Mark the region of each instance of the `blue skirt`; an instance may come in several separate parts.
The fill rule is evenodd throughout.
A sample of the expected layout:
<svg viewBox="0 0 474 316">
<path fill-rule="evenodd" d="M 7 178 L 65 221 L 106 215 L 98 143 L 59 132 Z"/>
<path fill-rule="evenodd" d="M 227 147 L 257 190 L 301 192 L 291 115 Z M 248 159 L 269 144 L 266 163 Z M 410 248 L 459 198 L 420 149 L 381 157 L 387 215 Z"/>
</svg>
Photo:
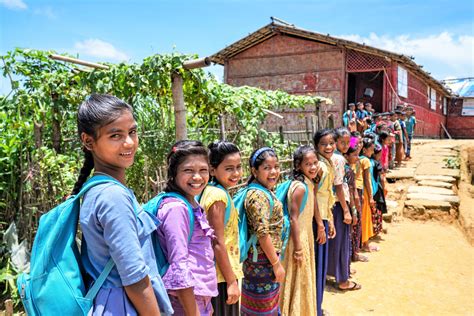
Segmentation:
<svg viewBox="0 0 474 316">
<path fill-rule="evenodd" d="M 317 299 L 317 315 L 322 316 L 322 304 L 324 291 L 326 283 L 326 279 L 328 263 L 328 221 L 323 219 L 323 223 L 325 227 L 326 237 L 326 243 L 322 245 L 316 242 L 318 229 L 315 221 L 313 219 L 313 231 L 315 242 L 316 279 Z"/>
<path fill-rule="evenodd" d="M 329 239 L 328 264 L 327 274 L 335 277 L 337 283 L 345 282 L 349 279 L 350 267 L 351 243 L 351 224 L 346 224 L 343 222 L 344 218 L 343 210 L 340 203 L 336 203 L 333 209 L 333 216 L 336 233 L 335 239 Z"/>
</svg>

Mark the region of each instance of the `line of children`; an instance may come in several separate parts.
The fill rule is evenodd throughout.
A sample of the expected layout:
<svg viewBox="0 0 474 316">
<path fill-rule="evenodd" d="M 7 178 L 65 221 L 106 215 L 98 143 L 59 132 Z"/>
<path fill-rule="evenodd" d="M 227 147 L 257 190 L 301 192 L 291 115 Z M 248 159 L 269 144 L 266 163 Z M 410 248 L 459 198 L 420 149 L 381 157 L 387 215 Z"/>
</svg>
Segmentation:
<svg viewBox="0 0 474 316">
<path fill-rule="evenodd" d="M 110 257 L 116 265 L 94 301 L 93 315 L 161 314 L 192 315 L 323 315 L 323 296 L 327 275 L 334 276 L 338 290 L 357 290 L 362 287 L 351 279 L 350 261 L 368 261 L 358 252 L 378 250 L 368 242 L 382 230 L 382 214 L 386 211 L 385 200 L 384 175 L 389 144 L 387 131 L 377 129 L 378 141 L 343 128 L 318 130 L 313 137 L 314 146 L 300 146 L 294 153 L 292 179 L 286 200 L 290 221 L 290 239 L 285 250 L 283 206 L 273 191 L 279 182 L 280 164 L 273 148 L 265 147 L 253 151 L 249 159 L 251 174 L 247 183 L 244 206 L 248 232 L 243 233 L 239 212 L 228 190 L 237 184 L 242 176 L 241 152 L 234 144 L 223 141 L 215 142 L 206 147 L 199 141 L 185 140 L 174 143 L 167 157 L 168 175 L 165 191 L 176 195 L 164 197 L 158 206 L 155 218 L 140 209 L 132 192 L 114 184 L 97 185 L 86 194 L 81 210 L 80 221 L 84 239 L 83 258 L 87 274 L 95 281 Z M 132 165 L 138 145 L 137 126 L 129 105 L 112 96 L 93 95 L 79 107 L 78 126 L 86 158 L 73 192 L 78 192 L 93 168 L 96 174 L 105 174 L 125 184 L 125 169 Z M 169 265 L 160 278 L 153 248 L 155 242 L 159 244 Z M 247 242 L 245 250 L 238 246 L 243 237 Z"/>
</svg>

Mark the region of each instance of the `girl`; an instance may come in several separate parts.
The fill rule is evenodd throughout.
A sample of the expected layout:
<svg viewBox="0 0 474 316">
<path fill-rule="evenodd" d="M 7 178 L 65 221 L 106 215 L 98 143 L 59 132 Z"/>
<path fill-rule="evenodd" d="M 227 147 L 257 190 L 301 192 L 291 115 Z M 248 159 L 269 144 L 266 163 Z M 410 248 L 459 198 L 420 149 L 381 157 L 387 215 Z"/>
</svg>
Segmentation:
<svg viewBox="0 0 474 316">
<path fill-rule="evenodd" d="M 331 158 L 335 150 L 335 137 L 333 129 L 322 129 L 315 133 L 313 139 L 317 152 L 318 159 L 321 163 L 322 175 L 317 184 L 317 188 L 316 202 L 319 212 L 315 214 L 315 221 L 313 221 L 313 228 L 314 238 L 318 243 L 315 247 L 316 273 L 317 303 L 317 312 L 318 316 L 323 315 L 322 307 L 323 295 L 326 282 L 326 278 L 328 265 L 328 249 L 326 241 L 329 238 L 334 238 L 336 234 L 333 222 L 332 210 L 335 200 L 333 192 L 334 174 L 334 169 Z M 325 238 L 319 237 L 323 234 Z"/>
<path fill-rule="evenodd" d="M 277 156 L 273 149 L 264 147 L 253 152 L 250 157 L 249 162 L 251 169 L 251 174 L 248 183 L 261 187 L 261 189 L 249 189 L 244 202 L 247 219 L 249 235 L 257 235 L 256 250 L 251 246 L 247 259 L 243 263 L 244 278 L 242 288 L 241 315 L 279 315 L 278 303 L 279 299 L 280 283 L 284 281 L 285 271 L 279 259 L 282 243 L 281 237 L 283 224 L 283 209 L 281 203 L 271 191 L 277 183 L 280 173 L 280 168 Z M 253 252 L 257 250 L 257 262 L 253 261 Z M 269 201 L 267 195 L 272 198 L 273 202 Z M 273 203 L 273 210 L 269 209 Z"/>
<path fill-rule="evenodd" d="M 371 160 L 372 167 L 371 176 L 372 185 L 373 193 L 372 192 L 375 203 L 375 206 L 372 210 L 372 221 L 374 229 L 374 235 L 377 236 L 383 229 L 382 225 L 383 221 L 383 214 L 387 212 L 386 207 L 384 193 L 384 188 L 382 180 L 383 169 L 380 162 L 382 151 L 381 145 L 376 145 L 374 148 L 374 153 Z"/>
<path fill-rule="evenodd" d="M 321 169 L 315 151 L 311 146 L 305 145 L 297 148 L 293 155 L 293 164 L 294 168 L 291 177 L 293 181 L 288 191 L 288 208 L 290 212 L 291 236 L 286 252 L 283 266 L 286 272 L 285 280 L 282 291 L 282 300 L 281 305 L 282 311 L 282 315 L 316 315 L 316 284 L 312 281 L 316 279 L 316 274 L 312 220 L 315 212 L 319 213 L 317 206 L 314 202 L 315 180 L 321 173 Z M 304 197 L 306 189 L 307 195 L 306 203 L 302 212 L 300 214 L 300 207 Z M 325 240 L 325 235 L 321 230 L 320 239 Z"/>
<path fill-rule="evenodd" d="M 380 161 L 381 167 L 382 165 L 383 170 L 388 170 L 389 164 L 389 151 L 390 137 L 388 132 L 384 130 L 382 130 L 378 135 L 378 139 L 379 143 L 382 147 Z"/>
<path fill-rule="evenodd" d="M 152 217 L 137 207 L 139 205 L 132 191 L 125 187 L 125 170 L 133 164 L 138 145 L 137 125 L 132 113 L 132 107 L 114 96 L 93 94 L 78 109 L 78 130 L 85 155 L 84 165 L 72 193 L 77 195 L 93 168 L 96 175 L 108 176 L 123 184 L 111 183 L 99 184 L 92 188 L 85 194 L 80 212 L 80 223 L 83 235 L 81 256 L 86 273 L 95 281 L 111 257 L 115 265 L 95 298 L 91 315 L 160 315 L 160 310 L 166 314 L 172 314 L 173 310 L 158 272 L 151 240 L 151 235 L 157 227 Z"/>
<path fill-rule="evenodd" d="M 210 153 L 209 159 L 210 163 L 210 168 L 211 182 L 205 189 L 201 197 L 200 202 L 206 212 L 208 221 L 215 232 L 216 237 L 213 243 L 213 247 L 216 260 L 216 264 L 218 288 L 219 295 L 211 300 L 214 310 L 217 315 L 239 315 L 239 306 L 240 292 L 238 280 L 243 278 L 243 274 L 240 262 L 238 217 L 238 213 L 230 196 L 227 190 L 237 184 L 241 178 L 242 174 L 241 157 L 239 149 L 232 143 L 224 141 L 213 142 L 208 146 Z M 229 214 L 225 214 L 229 210 Z"/>
<path fill-rule="evenodd" d="M 373 193 L 371 181 L 371 172 L 370 174 L 371 163 L 368 157 L 371 157 L 374 151 L 374 142 L 368 138 L 364 138 L 362 150 L 360 158 L 362 173 L 363 171 L 364 194 L 364 198 L 363 202 L 361 222 L 362 232 L 362 236 L 361 240 L 362 244 L 362 249 L 366 251 L 374 251 L 379 250 L 375 247 L 369 247 L 369 240 L 374 234 L 373 230 L 372 217 L 372 208 L 375 207 L 375 202 L 373 198 Z"/>
<path fill-rule="evenodd" d="M 328 251 L 328 269 L 327 274 L 335 277 L 338 289 L 342 291 L 353 290 L 357 290 L 362 287 L 355 282 L 349 280 L 350 273 L 351 237 L 352 219 L 351 212 L 349 205 L 351 198 L 347 181 L 345 178 L 346 171 L 345 166 L 347 162 L 343 155 L 349 149 L 351 133 L 345 128 L 340 128 L 335 131 L 336 139 L 336 152 L 331 158 L 335 171 L 334 183 L 337 200 L 332 211 L 333 214 L 334 224 L 337 234 L 334 239 L 329 240 Z"/>
<path fill-rule="evenodd" d="M 167 157 L 168 169 L 168 180 L 164 192 L 174 192 L 179 194 L 191 205 L 194 216 L 194 223 L 193 232 L 189 241 L 190 227 L 190 220 L 187 206 L 185 201 L 172 197 L 164 198 L 161 204 L 158 208 L 157 217 L 161 224 L 158 229 L 158 240 L 170 265 L 163 279 L 176 315 L 212 315 L 213 310 L 211 302 L 211 298 L 218 295 L 214 256 L 211 243 L 214 236 L 214 230 L 210 227 L 201 206 L 196 202 L 195 197 L 201 194 L 208 182 L 209 178 L 208 152 L 201 142 L 195 141 L 183 140 L 175 143 Z"/>
</svg>

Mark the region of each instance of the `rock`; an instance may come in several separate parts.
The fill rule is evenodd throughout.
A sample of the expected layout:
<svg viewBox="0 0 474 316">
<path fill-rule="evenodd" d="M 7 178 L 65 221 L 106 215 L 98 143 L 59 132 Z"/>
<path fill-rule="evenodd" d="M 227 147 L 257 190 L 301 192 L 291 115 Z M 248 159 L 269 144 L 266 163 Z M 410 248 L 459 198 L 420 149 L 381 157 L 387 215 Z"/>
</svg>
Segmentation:
<svg viewBox="0 0 474 316">
<path fill-rule="evenodd" d="M 391 170 L 386 176 L 387 179 L 406 179 L 413 178 L 415 174 L 415 168 L 399 168 L 401 169 Z"/>
<path fill-rule="evenodd" d="M 383 214 L 383 221 L 388 222 L 386 223 L 391 223 L 393 220 L 393 214 Z"/>
<path fill-rule="evenodd" d="M 455 193 L 450 189 L 436 187 L 424 186 L 410 186 L 408 189 L 408 193 L 426 193 L 431 194 L 450 195 L 455 195 Z"/>
<path fill-rule="evenodd" d="M 405 202 L 405 207 L 410 208 L 417 209 L 421 208 L 428 209 L 435 209 L 443 211 L 449 211 L 451 208 L 451 204 L 448 202 L 442 201 L 422 200 L 408 200 L 406 201 Z"/>
<path fill-rule="evenodd" d="M 398 203 L 395 201 L 390 200 L 386 200 L 386 204 L 388 209 L 395 209 L 395 211 L 398 207 Z"/>
<path fill-rule="evenodd" d="M 451 176 L 440 175 L 436 175 L 430 174 L 432 175 L 416 175 L 415 178 L 416 181 L 429 180 L 446 182 L 453 183 L 457 180 L 455 178 Z"/>
<path fill-rule="evenodd" d="M 416 170 L 416 175 L 433 175 L 434 172 L 436 172 L 436 175 L 448 176 L 456 178 L 460 178 L 460 173 L 459 169 L 438 168 L 435 169 L 435 168 L 427 166 L 421 166 Z"/>
<path fill-rule="evenodd" d="M 437 181 L 431 180 L 422 180 L 417 183 L 417 184 L 421 186 L 427 186 L 443 188 L 450 189 L 453 187 L 453 184 L 446 182 Z"/>
<path fill-rule="evenodd" d="M 455 205 L 459 205 L 460 200 L 458 196 L 448 195 L 431 194 L 427 193 L 408 193 L 407 195 L 407 199 L 410 200 L 420 200 L 437 201 L 441 201 L 448 202 Z"/>
</svg>

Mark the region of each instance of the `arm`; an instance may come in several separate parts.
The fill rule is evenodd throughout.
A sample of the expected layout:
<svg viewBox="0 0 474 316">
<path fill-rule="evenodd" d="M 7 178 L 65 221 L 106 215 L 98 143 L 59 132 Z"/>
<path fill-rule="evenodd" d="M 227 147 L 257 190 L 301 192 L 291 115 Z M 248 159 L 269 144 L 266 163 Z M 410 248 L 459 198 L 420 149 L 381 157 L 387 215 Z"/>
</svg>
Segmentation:
<svg viewBox="0 0 474 316">
<path fill-rule="evenodd" d="M 214 230 L 216 238 L 214 239 L 213 244 L 214 253 L 216 261 L 222 273 L 227 284 L 227 291 L 228 297 L 227 304 L 233 304 L 237 302 L 240 296 L 240 292 L 237 280 L 231 265 L 230 262 L 226 247 L 224 234 L 225 228 L 224 224 L 226 208 L 225 202 L 217 201 L 211 205 L 208 211 L 207 217 L 210 225 Z"/>
<path fill-rule="evenodd" d="M 264 252 L 269 261 L 272 265 L 275 276 L 275 281 L 280 283 L 284 281 L 285 276 L 285 272 L 280 260 L 272 243 L 270 236 L 267 234 L 257 239 L 260 245 L 260 246 Z"/>
<path fill-rule="evenodd" d="M 317 200 L 317 193 L 318 183 L 316 183 L 314 187 L 314 213 L 313 215 L 315 220 L 317 224 L 317 236 L 316 241 L 321 245 L 325 243 L 326 241 L 326 237 L 325 228 L 320 214 L 318 205 Z"/>
<path fill-rule="evenodd" d="M 350 224 L 352 221 L 352 219 L 349 208 L 348 207 L 345 198 L 342 184 L 338 184 L 340 185 L 335 185 L 336 195 L 338 199 L 339 203 L 340 203 L 344 213 L 344 223 L 346 224 Z"/>
<path fill-rule="evenodd" d="M 373 199 L 371 184 L 370 175 L 370 171 L 367 167 L 367 169 L 363 170 L 364 188 L 364 190 L 366 190 L 370 199 L 370 205 L 373 206 L 375 205 L 375 201 Z"/>
<path fill-rule="evenodd" d="M 293 257 L 297 263 L 301 263 L 303 258 L 301 253 L 302 249 L 300 239 L 299 225 L 298 221 L 300 213 L 300 209 L 303 198 L 305 193 L 305 188 L 300 185 L 294 190 L 291 201 L 290 220 L 290 230 L 291 238 L 294 244 L 294 250 Z"/>
<path fill-rule="evenodd" d="M 138 315 L 160 315 L 160 313 L 155 295 L 148 276 L 145 277 L 145 278 L 131 285 L 124 286 L 125 292 L 137 311 Z"/>
<path fill-rule="evenodd" d="M 194 292 L 194 288 L 187 288 L 185 289 L 177 290 L 176 292 L 179 301 L 183 307 L 185 311 L 185 315 L 200 315 L 199 313 L 199 309 L 196 302 Z"/>
</svg>

